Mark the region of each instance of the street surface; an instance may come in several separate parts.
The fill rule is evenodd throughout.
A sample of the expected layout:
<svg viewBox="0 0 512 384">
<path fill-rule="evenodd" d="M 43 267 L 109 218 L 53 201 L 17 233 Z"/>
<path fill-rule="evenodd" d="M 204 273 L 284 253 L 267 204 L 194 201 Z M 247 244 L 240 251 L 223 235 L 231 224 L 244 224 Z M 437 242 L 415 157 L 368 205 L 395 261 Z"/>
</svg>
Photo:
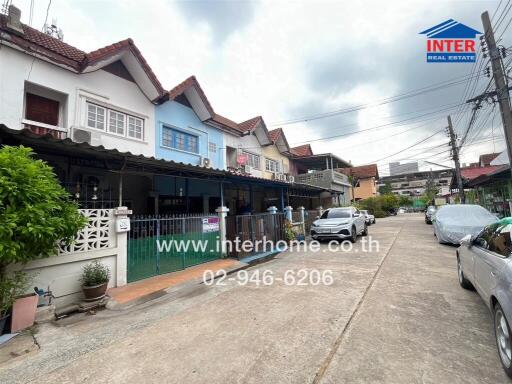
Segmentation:
<svg viewBox="0 0 512 384">
<path fill-rule="evenodd" d="M 304 252 L 283 253 L 274 260 L 248 269 L 248 273 L 271 271 L 275 283 L 266 286 L 249 283 L 241 285 L 239 280 L 226 278 L 223 286 L 194 286 L 160 298 L 126 312 L 103 311 L 78 322 L 64 321 L 60 327 L 45 324 L 35 336 L 40 348 L 39 352 L 14 360 L 0 368 L 0 383 L 358 383 L 509 383 L 500 365 L 495 345 L 489 312 L 477 294 L 460 288 L 457 281 L 455 247 L 438 245 L 431 226 L 425 225 L 421 214 L 405 214 L 380 220 L 369 229 L 370 235 L 381 244 L 379 252 L 363 253 L 358 247 L 349 253 L 325 252 Z M 283 278 L 288 270 L 302 270 L 332 271 L 333 285 L 288 285 Z"/>
</svg>

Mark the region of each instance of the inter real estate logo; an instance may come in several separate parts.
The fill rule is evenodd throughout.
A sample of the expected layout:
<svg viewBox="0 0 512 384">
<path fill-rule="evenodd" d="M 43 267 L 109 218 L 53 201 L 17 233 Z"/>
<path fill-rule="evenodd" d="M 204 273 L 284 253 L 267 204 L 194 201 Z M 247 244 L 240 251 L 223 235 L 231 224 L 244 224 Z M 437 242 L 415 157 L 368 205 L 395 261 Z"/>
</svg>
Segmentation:
<svg viewBox="0 0 512 384">
<path fill-rule="evenodd" d="M 476 37 L 480 32 L 452 19 L 446 21 L 419 33 L 427 36 L 427 62 L 440 63 L 438 62 L 447 63 L 475 62 L 476 58 L 475 51 Z"/>
</svg>

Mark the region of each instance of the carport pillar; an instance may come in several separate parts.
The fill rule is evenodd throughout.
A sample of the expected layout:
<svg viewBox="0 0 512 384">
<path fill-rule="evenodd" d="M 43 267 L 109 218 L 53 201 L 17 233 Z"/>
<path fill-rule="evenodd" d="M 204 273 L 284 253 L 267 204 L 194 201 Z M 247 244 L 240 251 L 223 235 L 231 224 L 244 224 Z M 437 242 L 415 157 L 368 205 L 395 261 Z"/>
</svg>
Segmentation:
<svg viewBox="0 0 512 384">
<path fill-rule="evenodd" d="M 221 257 L 227 257 L 227 247 L 226 224 L 226 218 L 228 211 L 229 213 L 229 208 L 225 207 L 226 206 L 221 206 L 216 209 L 216 213 L 218 214 L 219 218 L 219 237 L 218 241 L 220 241 L 220 245 Z"/>
<path fill-rule="evenodd" d="M 305 228 L 305 209 L 303 206 L 299 206 L 301 207 L 298 207 L 299 215 L 301 223 L 302 228 L 304 235 L 306 235 Z"/>
<path fill-rule="evenodd" d="M 290 206 L 288 206 L 284 208 L 285 213 L 285 217 L 288 221 L 292 222 L 292 214 L 293 208 Z"/>
</svg>

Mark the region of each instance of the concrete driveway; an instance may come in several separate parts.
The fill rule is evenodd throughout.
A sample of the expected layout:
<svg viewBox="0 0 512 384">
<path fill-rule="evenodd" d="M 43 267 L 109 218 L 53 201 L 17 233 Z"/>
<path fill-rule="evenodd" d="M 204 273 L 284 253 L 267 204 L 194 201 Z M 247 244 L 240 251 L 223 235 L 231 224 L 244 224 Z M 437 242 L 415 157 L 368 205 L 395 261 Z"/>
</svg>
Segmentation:
<svg viewBox="0 0 512 384">
<path fill-rule="evenodd" d="M 476 293 L 462 290 L 458 285 L 456 273 L 455 248 L 437 244 L 430 226 L 424 225 L 422 215 L 406 214 L 382 220 L 370 228 L 370 236 L 380 244 L 379 252 L 363 253 L 358 245 L 351 253 L 329 252 L 324 244 L 320 252 L 302 252 L 284 253 L 274 260 L 247 270 L 251 274 L 268 270 L 274 278 L 273 285 L 241 284 L 240 280 L 225 278 L 224 285 L 194 286 L 121 313 L 105 311 L 76 323 L 43 326 L 35 336 L 41 348 L 38 353 L 14 360 L 0 368 L 0 382 L 78 383 L 329 383 L 509 383 L 500 366 L 494 342 L 489 312 Z M 295 276 L 301 270 L 332 271 L 333 285 L 287 285 L 282 279 L 289 269 Z"/>
</svg>

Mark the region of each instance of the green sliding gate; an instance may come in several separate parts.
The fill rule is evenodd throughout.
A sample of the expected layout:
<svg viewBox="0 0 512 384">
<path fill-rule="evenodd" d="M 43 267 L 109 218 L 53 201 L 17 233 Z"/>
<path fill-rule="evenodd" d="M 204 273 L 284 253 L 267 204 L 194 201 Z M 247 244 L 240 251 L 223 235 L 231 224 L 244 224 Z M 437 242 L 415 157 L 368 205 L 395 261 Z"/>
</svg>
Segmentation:
<svg viewBox="0 0 512 384">
<path fill-rule="evenodd" d="M 188 267 L 221 258 L 221 252 L 219 238 L 219 216 L 185 216 L 181 217 L 167 216 L 142 216 L 131 218 L 131 229 L 128 235 L 128 283 L 138 280 L 184 269 Z"/>
</svg>

